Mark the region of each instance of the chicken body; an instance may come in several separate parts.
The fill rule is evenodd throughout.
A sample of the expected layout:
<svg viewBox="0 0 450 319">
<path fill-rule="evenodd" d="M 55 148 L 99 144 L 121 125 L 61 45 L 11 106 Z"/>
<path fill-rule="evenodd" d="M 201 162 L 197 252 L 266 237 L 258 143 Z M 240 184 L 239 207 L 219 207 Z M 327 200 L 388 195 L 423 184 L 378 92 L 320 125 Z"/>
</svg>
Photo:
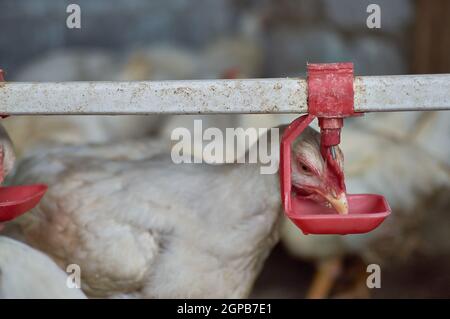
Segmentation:
<svg viewBox="0 0 450 319">
<path fill-rule="evenodd" d="M 259 175 L 259 165 L 235 165 L 173 164 L 165 145 L 153 142 L 144 141 L 116 145 L 59 147 L 35 153 L 20 164 L 15 183 L 41 182 L 49 185 L 48 192 L 36 209 L 18 220 L 27 242 L 50 255 L 62 267 L 72 263 L 80 265 L 82 274 L 82 287 L 88 295 L 106 297 L 246 297 L 264 261 L 277 239 L 276 225 L 279 219 L 280 205 L 277 175 Z"/>
<path fill-rule="evenodd" d="M 86 298 L 80 289 L 74 288 L 69 288 L 67 284 L 68 278 L 68 274 L 62 271 L 49 257 L 38 251 L 29 247 L 24 244 L 9 238 L 0 236 L 0 299 L 14 299 L 18 298 L 23 299 L 47 299 L 58 299 L 62 298 L 73 299 L 81 299 Z"/>
</svg>

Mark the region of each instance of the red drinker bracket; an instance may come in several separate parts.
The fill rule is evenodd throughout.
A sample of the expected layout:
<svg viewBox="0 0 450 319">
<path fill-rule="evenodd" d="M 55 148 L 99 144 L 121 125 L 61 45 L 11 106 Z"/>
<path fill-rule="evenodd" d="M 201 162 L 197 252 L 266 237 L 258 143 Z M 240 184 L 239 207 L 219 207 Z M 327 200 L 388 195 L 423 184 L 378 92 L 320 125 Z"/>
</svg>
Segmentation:
<svg viewBox="0 0 450 319">
<path fill-rule="evenodd" d="M 330 208 L 293 194 L 291 187 L 291 147 L 292 143 L 314 119 L 318 118 L 321 135 L 321 153 L 324 158 L 330 155 L 330 149 L 340 143 L 340 133 L 343 126 L 343 118 L 363 114 L 354 112 L 353 69 L 353 63 L 332 63 L 330 64 L 308 64 L 308 115 L 302 116 L 292 122 L 283 134 L 280 147 L 280 183 L 282 202 L 286 216 L 306 234 L 351 234 L 366 233 L 378 227 L 391 212 L 389 205 L 382 195 L 372 194 L 347 194 L 349 210 L 348 214 L 342 215 Z M 342 175 L 342 184 L 345 179 Z"/>
</svg>

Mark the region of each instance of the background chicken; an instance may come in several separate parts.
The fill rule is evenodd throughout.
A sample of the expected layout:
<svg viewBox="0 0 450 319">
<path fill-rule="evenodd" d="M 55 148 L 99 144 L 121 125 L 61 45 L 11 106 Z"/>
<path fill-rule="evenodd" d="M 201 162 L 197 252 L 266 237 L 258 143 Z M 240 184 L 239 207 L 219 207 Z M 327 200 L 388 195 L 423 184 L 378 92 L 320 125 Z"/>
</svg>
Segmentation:
<svg viewBox="0 0 450 319">
<path fill-rule="evenodd" d="M 149 117 L 129 116 L 22 116 L 18 117 L 9 117 L 2 122 L 15 142 L 16 151 L 19 156 L 27 149 L 35 147 L 41 143 L 60 142 L 71 144 L 90 143 L 96 143 L 138 137 L 153 133 L 158 127 L 158 122 L 156 118 Z M 7 80 L 28 82 L 29 81 L 55 81 L 94 81 L 119 79 L 123 62 L 116 56 L 106 51 L 83 49 L 74 49 L 70 50 L 60 50 L 52 52 L 23 67 L 17 74 L 13 74 Z"/>
<path fill-rule="evenodd" d="M 46 255 L 22 243 L 6 237 L 0 236 L 0 269 L 1 273 L 0 280 L 0 298 L 5 299 L 60 299 L 64 298 L 71 299 L 80 299 L 85 297 L 80 289 L 72 288 L 68 288 L 67 284 L 68 274 L 63 271 Z"/>
<path fill-rule="evenodd" d="M 258 40 L 245 36 L 240 36 L 238 37 L 224 37 L 214 41 L 198 54 L 198 68 L 193 78 L 198 79 L 209 79 L 220 78 L 227 79 L 250 78 L 255 78 L 260 76 L 263 62 L 262 48 Z M 201 158 L 208 160 L 203 154 L 203 150 L 206 143 L 203 139 L 203 131 L 209 128 L 219 128 L 223 133 L 228 128 L 242 127 L 240 124 L 241 118 L 246 116 L 242 115 L 222 114 L 224 115 L 184 115 L 172 116 L 162 128 L 160 136 L 170 141 L 172 131 L 176 128 L 181 127 L 186 128 L 191 132 L 193 143 L 191 152 L 194 157 Z M 234 161 L 236 157 L 233 150 L 225 150 L 225 156 L 224 160 L 229 163 Z M 202 123 L 202 131 L 194 131 L 194 122 L 199 119 Z M 242 143 L 239 139 L 236 143 Z"/>
<path fill-rule="evenodd" d="M 348 122 L 343 130 L 342 148 L 346 158 L 345 168 L 347 189 L 348 193 L 380 193 L 386 197 L 392 209 L 392 215 L 377 229 L 369 234 L 346 236 L 324 236 L 304 235 L 287 219 L 283 222 L 282 241 L 290 253 L 296 256 L 319 261 L 319 271 L 308 296 L 314 297 L 323 297 L 327 295 L 339 273 L 340 257 L 351 254 L 361 255 L 367 263 L 377 263 L 386 268 L 399 263 L 413 262 L 413 256 L 448 256 L 450 246 L 446 240 L 450 226 L 448 216 L 450 181 L 450 150 L 444 137 L 450 135 L 450 116 L 447 112 L 407 113 L 371 114 Z M 365 287 L 365 277 L 360 285 Z"/>
<path fill-rule="evenodd" d="M 125 81 L 205 79 L 255 77 L 261 69 L 262 59 L 261 51 L 257 41 L 242 37 L 226 37 L 213 42 L 201 50 L 192 50 L 179 46 L 167 44 L 161 44 L 133 49 L 122 55 L 96 49 L 70 49 L 53 51 L 37 59 L 25 66 L 8 80 L 25 82 L 32 81 L 87 81 L 116 80 Z M 25 150 L 46 142 L 61 142 L 69 144 L 99 143 L 111 141 L 118 141 L 152 135 L 159 135 L 169 143 L 172 130 L 177 127 L 185 127 L 193 131 L 194 119 L 202 119 L 205 129 L 209 127 L 223 128 L 236 126 L 237 116 L 220 115 L 200 116 L 174 116 L 152 115 L 147 116 L 24 116 L 7 118 L 3 123 L 14 140 L 17 154 L 22 155 Z M 202 148 L 192 150 L 195 156 L 202 157 Z M 204 145 L 201 136 L 194 136 L 200 142 L 195 145 Z"/>
</svg>

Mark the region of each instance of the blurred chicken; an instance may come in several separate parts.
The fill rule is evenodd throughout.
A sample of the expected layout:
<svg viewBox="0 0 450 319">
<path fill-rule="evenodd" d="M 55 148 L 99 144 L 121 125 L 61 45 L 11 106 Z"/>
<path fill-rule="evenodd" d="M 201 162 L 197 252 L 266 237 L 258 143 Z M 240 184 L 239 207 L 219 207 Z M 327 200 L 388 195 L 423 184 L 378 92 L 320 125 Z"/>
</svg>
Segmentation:
<svg viewBox="0 0 450 319">
<path fill-rule="evenodd" d="M 199 75 L 203 78 L 217 78 L 219 74 L 224 78 L 256 78 L 261 76 L 263 65 L 263 52 L 258 40 L 244 36 L 236 36 L 234 37 L 226 37 L 218 39 L 205 48 L 201 56 L 201 63 L 199 71 Z M 235 70 L 235 74 L 226 74 L 226 70 Z"/>
<path fill-rule="evenodd" d="M 38 251 L 22 243 L 9 238 L 0 236 L 0 299 L 60 299 L 64 298 L 71 299 L 81 299 L 86 298 L 80 289 L 67 287 L 68 274 L 61 270 L 49 257 Z"/>
<path fill-rule="evenodd" d="M 139 137 L 153 133 L 158 129 L 159 123 L 157 118 L 138 116 L 21 116 L 7 118 L 2 122 L 14 140 L 16 151 L 19 156 L 26 150 L 44 142 L 61 142 L 70 144 L 91 143 L 97 143 Z M 52 82 L 67 81 L 89 81 L 112 80 L 120 78 L 122 72 L 120 60 L 107 52 L 97 50 L 67 49 L 52 52 L 32 62 L 16 74 L 11 74 L 11 80 L 28 82 L 29 81 L 48 81 Z"/>
<path fill-rule="evenodd" d="M 15 177 L 15 183 L 41 182 L 49 185 L 48 193 L 36 209 L 18 220 L 26 242 L 50 254 L 62 268 L 73 262 L 81 266 L 83 290 L 89 295 L 97 296 L 172 297 L 246 297 L 266 257 L 277 240 L 277 227 L 280 214 L 280 200 L 277 174 L 261 175 L 257 164 L 210 165 L 200 164 L 174 165 L 164 144 L 149 139 L 130 143 L 65 147 L 38 150 L 22 162 Z M 320 173 L 313 179 L 301 167 L 306 164 L 295 161 L 297 177 L 293 182 L 297 189 L 304 187 L 325 195 L 318 200 L 339 194 L 339 185 L 327 178 L 331 173 L 316 147 L 320 135 L 308 128 L 309 134 L 302 135 L 296 142 L 292 159 L 307 158 L 310 169 Z"/>
<path fill-rule="evenodd" d="M 64 273 L 48 256 L 29 247 L 24 244 L 9 238 L 0 236 L 0 298 L 85 298 L 82 292 L 78 289 L 74 289 L 68 288 L 67 284 L 68 274 Z M 2 126 L 0 124 L 0 180 L 3 181 L 4 177 L 10 173 L 14 165 L 15 157 L 11 141 Z M 1 222 L 1 215 L 0 218 L 0 232 L 4 226 Z"/>
<path fill-rule="evenodd" d="M 82 288 L 88 295 L 106 297 L 246 297 L 264 261 L 277 239 L 276 225 L 279 218 L 279 195 L 277 191 L 278 182 L 275 175 L 259 175 L 259 165 L 174 165 L 168 152 L 151 142 L 141 142 L 141 152 L 137 152 L 139 142 L 117 145 L 59 147 L 38 153 L 28 158 L 20 165 L 15 182 L 28 183 L 39 180 L 50 186 L 46 196 L 33 212 L 18 219 L 27 242 L 51 255 L 61 267 L 74 263 L 80 265 L 82 272 Z M 249 200 L 248 193 L 258 201 Z"/>
<path fill-rule="evenodd" d="M 215 79 L 217 78 L 228 79 L 253 78 L 261 76 L 263 61 L 262 50 L 258 41 L 248 36 L 237 36 L 220 38 L 208 45 L 203 51 L 198 53 L 198 67 L 193 78 L 198 79 Z M 189 129 L 195 141 L 192 146 L 192 155 L 198 158 L 202 158 L 207 161 L 209 160 L 203 153 L 205 143 L 203 139 L 203 131 L 209 128 L 219 128 L 224 134 L 227 128 L 241 127 L 240 123 L 240 119 L 243 115 L 223 114 L 225 115 L 180 115 L 171 117 L 162 130 L 161 136 L 169 141 L 172 132 L 175 128 L 182 127 Z M 233 157 L 234 151 L 229 150 L 225 150 L 225 162 L 233 162 L 236 158 Z M 194 123 L 197 119 L 202 121 L 202 131 L 194 131 Z"/>
<path fill-rule="evenodd" d="M 129 81 L 138 81 L 153 80 L 157 81 L 166 80 L 185 80 L 195 78 L 201 63 L 200 57 L 193 51 L 178 46 L 167 44 L 157 44 L 148 47 L 135 49 L 131 51 L 121 72 L 120 80 Z"/>
<path fill-rule="evenodd" d="M 355 253 L 362 256 L 367 263 L 377 263 L 384 267 L 388 267 L 394 263 L 412 262 L 414 256 L 441 255 L 450 254 L 450 245 L 447 239 L 450 228 L 450 219 L 448 215 L 450 207 L 449 193 L 450 187 L 450 148 L 447 140 L 450 135 L 450 112 L 412 112 L 406 113 L 369 114 L 362 118 L 348 120 L 344 129 L 341 147 L 346 157 L 346 164 L 345 168 L 347 189 L 348 193 L 380 193 L 386 197 L 392 209 L 392 214 L 379 228 L 369 234 L 342 236 L 324 236 L 304 235 L 288 220 L 283 221 L 282 242 L 291 254 L 298 257 L 315 260 L 318 264 L 318 271 L 308 295 L 310 297 L 326 297 L 332 288 L 334 280 L 339 276 L 342 256 Z"/>
<path fill-rule="evenodd" d="M 131 50 L 123 61 L 110 53 L 98 50 L 76 49 L 56 50 L 32 62 L 16 74 L 12 74 L 9 80 L 20 81 L 83 81 L 116 80 L 132 81 L 139 80 L 163 80 L 232 78 L 257 76 L 261 70 L 262 62 L 261 50 L 256 42 L 248 38 L 232 37 L 217 40 L 203 50 L 195 51 L 168 44 L 155 44 L 149 47 Z M 16 153 L 21 156 L 26 150 L 45 142 L 61 142 L 69 144 L 98 143 L 136 138 L 159 133 L 169 143 L 172 130 L 176 127 L 187 127 L 193 131 L 194 118 L 204 120 L 204 128 L 211 127 L 223 128 L 236 126 L 236 116 L 170 116 L 154 115 L 149 116 L 25 116 L 8 118 L 3 123 L 15 141 Z M 194 155 L 202 156 L 200 149 L 194 149 Z"/>
<path fill-rule="evenodd" d="M 133 50 L 120 74 L 120 80 L 177 80 L 200 79 L 213 79 L 224 78 L 231 79 L 253 77 L 259 76 L 262 68 L 262 52 L 258 42 L 246 36 L 236 36 L 220 38 L 214 41 L 201 50 L 191 50 L 171 44 L 159 44 L 139 49 Z M 195 141 L 192 148 L 192 153 L 195 157 L 202 158 L 203 142 L 202 136 L 198 135 L 194 130 L 194 120 L 202 120 L 203 130 L 212 127 L 219 128 L 224 132 L 227 127 L 236 127 L 239 115 L 187 115 L 165 116 L 154 116 L 159 119 L 158 124 L 159 136 L 170 144 L 172 131 L 176 128 L 181 127 L 189 129 Z"/>
<path fill-rule="evenodd" d="M 12 172 L 16 158 L 12 142 L 8 134 L 2 125 L 0 125 L 0 184 L 2 184 L 6 176 Z"/>
</svg>

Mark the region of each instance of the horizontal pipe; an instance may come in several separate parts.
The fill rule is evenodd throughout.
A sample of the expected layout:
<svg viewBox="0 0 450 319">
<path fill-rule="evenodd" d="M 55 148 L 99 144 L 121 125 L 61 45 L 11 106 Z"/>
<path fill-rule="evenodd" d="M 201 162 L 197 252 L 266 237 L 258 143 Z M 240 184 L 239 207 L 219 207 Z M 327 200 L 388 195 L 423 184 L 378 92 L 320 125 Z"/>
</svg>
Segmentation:
<svg viewBox="0 0 450 319">
<path fill-rule="evenodd" d="M 434 74 L 432 75 L 407 75 L 385 76 L 374 76 L 356 77 L 354 83 L 355 97 L 354 104 L 355 111 L 366 112 L 409 111 L 450 110 L 450 74 Z"/>
<path fill-rule="evenodd" d="M 21 83 L 7 82 L 0 85 L 0 113 L 16 115 L 23 114 L 159 114 L 163 113 L 181 114 L 248 113 L 303 113 L 307 111 L 306 80 L 293 79 L 262 79 L 228 80 L 164 81 L 126 82 L 72 82 L 50 83 Z"/>
<path fill-rule="evenodd" d="M 33 83 L 21 82 L 0 82 L 0 114 L 20 115 L 93 114 L 115 115 L 124 114 L 205 114 L 236 113 L 262 114 L 267 113 L 307 113 L 307 86 L 306 79 L 298 78 L 278 78 L 274 79 L 156 81 L 130 82 L 65 82 L 53 83 L 37 82 Z M 355 78 L 354 86 L 355 92 L 355 110 L 361 112 L 412 111 L 441 110 L 450 109 L 450 74 L 434 75 L 367 76 Z"/>
</svg>

